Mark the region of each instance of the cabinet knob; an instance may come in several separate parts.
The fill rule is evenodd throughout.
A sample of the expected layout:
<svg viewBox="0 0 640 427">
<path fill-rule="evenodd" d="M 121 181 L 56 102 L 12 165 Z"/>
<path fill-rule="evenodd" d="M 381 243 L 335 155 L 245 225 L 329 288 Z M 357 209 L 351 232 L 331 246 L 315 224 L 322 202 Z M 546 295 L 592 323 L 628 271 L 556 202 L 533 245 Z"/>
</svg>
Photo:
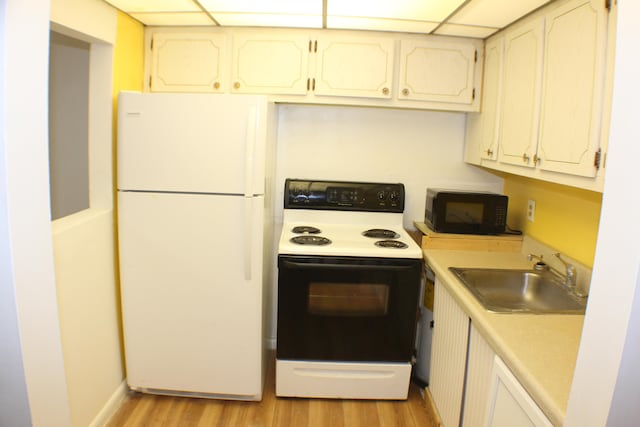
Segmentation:
<svg viewBox="0 0 640 427">
<path fill-rule="evenodd" d="M 490 157 L 492 157 L 494 153 L 493 152 L 491 149 L 487 149 L 486 152 L 486 154 Z"/>
<path fill-rule="evenodd" d="M 234 89 L 238 89 L 240 88 L 240 84 L 239 82 L 235 82 L 233 85 Z"/>
<path fill-rule="evenodd" d="M 219 82 L 215 82 L 213 85 L 214 89 L 216 89 L 216 90 L 220 88 L 220 84 Z"/>
<path fill-rule="evenodd" d="M 382 89 L 383 96 L 384 95 L 388 95 L 389 93 L 389 88 L 386 87 Z"/>
<path fill-rule="evenodd" d="M 409 95 L 409 90 L 406 88 L 402 90 L 402 95 L 407 96 Z"/>
<path fill-rule="evenodd" d="M 530 156 L 526 154 L 528 153 L 524 153 L 522 157 L 523 161 L 523 162 L 528 163 L 529 163 L 530 157 Z"/>
</svg>

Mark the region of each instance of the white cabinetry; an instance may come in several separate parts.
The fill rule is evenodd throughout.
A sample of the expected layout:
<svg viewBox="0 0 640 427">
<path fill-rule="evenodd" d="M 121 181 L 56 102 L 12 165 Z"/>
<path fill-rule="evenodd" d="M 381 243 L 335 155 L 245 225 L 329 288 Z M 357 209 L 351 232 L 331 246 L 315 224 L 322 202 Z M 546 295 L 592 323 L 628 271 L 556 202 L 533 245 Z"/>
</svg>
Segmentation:
<svg viewBox="0 0 640 427">
<path fill-rule="evenodd" d="M 551 426 L 549 421 L 477 329 L 466 314 L 437 278 L 436 278 L 434 305 L 434 320 L 429 389 L 434 403 L 444 426 L 485 427 Z M 529 424 L 523 420 L 531 420 Z"/>
<path fill-rule="evenodd" d="M 386 99 L 392 98 L 391 89 L 393 82 L 394 44 L 393 39 L 386 37 L 319 37 L 313 46 L 317 56 L 317 62 L 313 86 L 315 95 L 379 98 Z"/>
<path fill-rule="evenodd" d="M 460 307 L 436 277 L 434 300 L 434 326 L 433 333 L 429 388 L 433 399 L 444 426 L 458 426 L 460 419 L 464 386 L 469 328 L 469 318 Z"/>
<path fill-rule="evenodd" d="M 256 33 L 252 32 L 248 33 L 239 32 L 233 36 L 233 50 L 231 71 L 232 93 L 306 95 L 308 88 L 309 36 L 299 33 L 280 33 L 276 32 L 265 36 L 264 32 Z"/>
<path fill-rule="evenodd" d="M 152 35 L 151 53 L 150 87 L 152 91 L 169 92 L 223 92 L 225 88 L 225 49 L 226 37 L 222 34 L 200 33 L 156 33 Z"/>
<path fill-rule="evenodd" d="M 465 149 L 465 162 L 479 164 L 481 159 L 496 160 L 498 152 L 498 131 L 500 127 L 501 97 L 504 48 L 504 35 L 487 40 L 485 47 L 482 112 L 478 113 L 469 113 L 467 119 L 467 133 Z"/>
<path fill-rule="evenodd" d="M 406 99 L 437 102 L 467 104 L 471 104 L 474 98 L 475 90 L 474 81 L 477 50 L 472 43 L 464 41 L 441 41 L 436 39 L 431 41 L 409 39 L 411 40 L 401 40 L 399 82 L 399 99 Z"/>
<path fill-rule="evenodd" d="M 276 102 L 306 103 L 463 111 L 478 111 L 480 105 L 483 41 L 479 40 L 437 36 L 418 37 L 397 33 L 327 30 L 279 29 L 150 27 L 145 30 L 149 48 L 146 53 L 145 72 L 149 79 L 149 90 L 156 92 L 219 92 L 267 94 Z"/>
<path fill-rule="evenodd" d="M 481 114 L 471 114 L 467 123 L 465 162 L 511 173 L 602 192 L 604 171 L 600 169 L 601 147 L 606 145 L 606 127 L 609 112 L 607 107 L 611 89 L 607 81 L 613 44 L 608 38 L 613 36 L 614 30 L 608 21 L 612 20 L 604 1 L 582 0 L 562 0 L 553 3 L 513 26 L 487 40 L 485 48 L 485 74 Z M 504 43 L 502 64 L 498 59 L 501 43 Z"/>
<path fill-rule="evenodd" d="M 544 44 L 543 19 L 538 18 L 509 30 L 505 33 L 503 85 L 502 90 L 502 108 L 499 132 L 499 139 L 500 143 L 498 157 L 500 162 L 533 167 L 533 157 L 536 152 L 539 117 L 539 108 L 543 51 Z"/>
<path fill-rule="evenodd" d="M 495 355 L 493 370 L 491 378 L 491 387 L 489 395 L 489 403 L 487 407 L 487 415 L 484 427 L 552 427 L 552 424 L 524 389 L 499 357 Z"/>
<path fill-rule="evenodd" d="M 594 177 L 597 171 L 594 165 L 594 154 L 598 150 L 602 112 L 605 62 L 607 13 L 603 1 L 574 0 L 548 13 L 546 17 L 545 46 L 540 132 L 538 154 L 541 169 L 590 177 Z"/>
</svg>

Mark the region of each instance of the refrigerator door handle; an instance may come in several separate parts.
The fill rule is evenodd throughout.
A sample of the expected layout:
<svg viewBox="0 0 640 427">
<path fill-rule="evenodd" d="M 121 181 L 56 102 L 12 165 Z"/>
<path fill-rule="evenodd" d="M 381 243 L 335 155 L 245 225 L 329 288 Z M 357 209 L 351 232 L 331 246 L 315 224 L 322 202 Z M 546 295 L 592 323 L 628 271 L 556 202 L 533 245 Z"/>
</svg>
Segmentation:
<svg viewBox="0 0 640 427">
<path fill-rule="evenodd" d="M 242 257 L 243 255 L 244 274 L 245 280 L 250 281 L 252 277 L 252 243 L 253 205 L 253 197 L 244 197 L 244 221 L 243 252 Z"/>
<path fill-rule="evenodd" d="M 245 184 L 244 197 L 252 197 L 254 194 L 253 181 L 254 183 L 254 161 L 256 141 L 256 126 L 257 122 L 256 118 L 257 112 L 257 108 L 253 106 L 248 109 L 247 124 L 245 146 Z"/>
</svg>

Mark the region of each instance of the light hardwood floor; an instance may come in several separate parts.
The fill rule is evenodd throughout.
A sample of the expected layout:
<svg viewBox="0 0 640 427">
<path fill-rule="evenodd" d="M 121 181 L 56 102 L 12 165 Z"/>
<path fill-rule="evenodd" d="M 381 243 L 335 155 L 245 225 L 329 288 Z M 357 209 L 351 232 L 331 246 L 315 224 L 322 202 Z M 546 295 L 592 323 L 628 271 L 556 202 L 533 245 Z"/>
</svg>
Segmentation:
<svg viewBox="0 0 640 427">
<path fill-rule="evenodd" d="M 276 364 L 271 356 L 262 402 L 231 401 L 147 395 L 131 392 L 107 425 L 108 427 L 169 426 L 188 427 L 192 426 L 247 427 L 342 427 L 437 427 L 436 419 L 429 405 L 425 403 L 417 386 L 411 385 L 408 401 L 386 401 L 284 398 L 275 396 L 274 368 Z"/>
</svg>

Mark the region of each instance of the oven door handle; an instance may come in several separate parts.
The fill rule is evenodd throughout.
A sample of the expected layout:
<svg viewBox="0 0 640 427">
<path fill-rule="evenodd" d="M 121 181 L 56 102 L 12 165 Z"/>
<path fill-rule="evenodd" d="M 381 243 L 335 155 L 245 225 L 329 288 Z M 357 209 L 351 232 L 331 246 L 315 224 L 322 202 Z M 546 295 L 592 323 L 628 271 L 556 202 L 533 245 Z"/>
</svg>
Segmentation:
<svg viewBox="0 0 640 427">
<path fill-rule="evenodd" d="M 387 270 L 403 270 L 412 268 L 412 263 L 407 262 L 406 264 L 398 265 L 370 265 L 352 264 L 332 263 L 328 263 L 308 261 L 303 261 L 281 260 L 280 262 L 282 267 L 286 268 L 305 269 L 330 268 L 333 269 L 356 270 L 369 270 L 374 269 L 378 270 L 382 269 Z"/>
</svg>

